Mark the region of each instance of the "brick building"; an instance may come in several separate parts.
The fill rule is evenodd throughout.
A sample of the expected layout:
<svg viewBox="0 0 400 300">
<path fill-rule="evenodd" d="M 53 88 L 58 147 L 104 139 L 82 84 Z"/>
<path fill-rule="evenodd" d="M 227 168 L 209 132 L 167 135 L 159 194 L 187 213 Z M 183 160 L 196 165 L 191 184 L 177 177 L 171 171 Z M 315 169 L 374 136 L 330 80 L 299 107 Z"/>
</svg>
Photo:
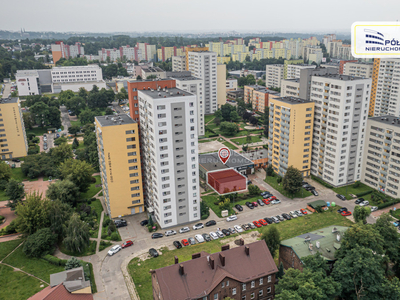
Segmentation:
<svg viewBox="0 0 400 300">
<path fill-rule="evenodd" d="M 241 245 L 235 248 L 229 249 L 229 245 L 223 246 L 221 252 L 211 254 L 204 252 L 193 254 L 191 260 L 179 263 L 177 257 L 175 257 L 175 264 L 166 267 L 151 271 L 152 277 L 153 295 L 153 299 L 158 300 L 184 300 L 188 299 L 205 300 L 221 300 L 227 297 L 237 300 L 248 300 L 252 299 L 267 300 L 273 300 L 275 292 L 275 275 L 278 271 L 273 259 L 264 241 L 259 241 L 246 245 L 241 239 Z"/>
</svg>

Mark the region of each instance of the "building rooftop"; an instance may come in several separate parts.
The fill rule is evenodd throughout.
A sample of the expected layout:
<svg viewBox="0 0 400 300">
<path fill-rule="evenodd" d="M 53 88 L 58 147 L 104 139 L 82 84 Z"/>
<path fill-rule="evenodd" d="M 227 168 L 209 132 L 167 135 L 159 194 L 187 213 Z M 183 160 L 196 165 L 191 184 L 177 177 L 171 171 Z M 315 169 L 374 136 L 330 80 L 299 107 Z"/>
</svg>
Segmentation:
<svg viewBox="0 0 400 300">
<path fill-rule="evenodd" d="M 360 80 L 364 80 L 369 79 L 371 78 L 365 78 L 353 76 L 337 74 L 328 74 L 320 75 L 316 74 L 318 75 L 312 75 L 315 77 L 320 77 L 334 79 L 346 81 Z"/>
<path fill-rule="evenodd" d="M 383 123 L 387 125 L 392 125 L 398 127 L 400 127 L 400 118 L 398 117 L 387 115 L 383 116 L 375 117 L 368 118 L 368 120 L 372 120 L 378 122 Z"/>
<path fill-rule="evenodd" d="M 95 117 L 101 126 L 113 126 L 125 124 L 129 124 L 136 123 L 129 115 L 125 114 L 120 114 L 116 115 L 98 116 Z"/>
<path fill-rule="evenodd" d="M 274 100 L 283 102 L 289 104 L 293 105 L 296 104 L 313 103 L 313 101 L 302 99 L 295 97 L 281 97 L 279 98 L 275 98 Z"/>
<path fill-rule="evenodd" d="M 199 163 L 204 169 L 208 171 L 212 171 L 230 168 L 236 168 L 242 166 L 252 165 L 254 163 L 253 162 L 240 154 L 232 150 L 231 149 L 231 154 L 226 164 L 223 164 L 219 158 L 218 153 L 219 152 L 204 154 L 199 154 Z"/>
<path fill-rule="evenodd" d="M 292 248 L 293 250 L 300 259 L 303 257 L 316 254 L 318 251 L 326 260 L 331 261 L 335 259 L 334 255 L 336 251 L 340 248 L 343 235 L 347 231 L 348 227 L 334 225 L 306 233 L 298 236 L 287 240 L 281 241 L 280 245 Z"/>
<path fill-rule="evenodd" d="M 265 149 L 261 149 L 263 150 L 258 150 L 246 152 L 242 153 L 243 156 L 253 161 L 255 160 L 268 158 L 268 151 Z"/>
<path fill-rule="evenodd" d="M 152 89 L 150 90 L 139 90 L 140 93 L 143 93 L 149 96 L 154 99 L 169 98 L 183 96 L 192 96 L 193 94 L 189 92 L 182 90 L 178 88 L 168 88 L 170 89 L 165 89 L 165 92 L 163 89 L 157 90 Z"/>
<path fill-rule="evenodd" d="M 18 103 L 19 99 L 18 97 L 11 97 L 7 98 L 1 98 L 0 100 L 0 104 L 14 103 Z"/>
<path fill-rule="evenodd" d="M 226 278 L 230 278 L 235 281 L 242 282 L 247 282 L 279 272 L 265 242 L 263 241 L 258 241 L 253 243 L 211 254 L 204 252 L 193 254 L 192 259 L 181 263 L 176 262 L 175 264 L 152 271 L 156 276 L 159 286 L 162 299 L 170 300 L 201 299 L 209 294 Z"/>
</svg>

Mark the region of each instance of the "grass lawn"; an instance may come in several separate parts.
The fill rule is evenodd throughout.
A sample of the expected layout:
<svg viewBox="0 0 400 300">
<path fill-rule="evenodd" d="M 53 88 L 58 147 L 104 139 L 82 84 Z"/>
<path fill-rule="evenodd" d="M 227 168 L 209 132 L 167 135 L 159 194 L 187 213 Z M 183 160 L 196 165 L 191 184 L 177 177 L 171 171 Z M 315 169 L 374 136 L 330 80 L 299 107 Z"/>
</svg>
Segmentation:
<svg viewBox="0 0 400 300">
<path fill-rule="evenodd" d="M 350 194 L 356 194 L 367 191 L 374 190 L 374 189 L 360 182 L 358 188 L 354 188 L 354 184 L 353 184 L 346 186 L 337 188 L 333 188 L 333 192 L 334 190 L 337 194 L 341 194 L 345 196 L 347 200 L 356 199 L 352 197 L 351 198 Z M 363 196 L 361 196 L 365 199 L 369 198 L 368 201 L 370 198 L 371 194 Z"/>
<path fill-rule="evenodd" d="M 280 184 L 277 183 L 277 179 L 278 177 L 267 176 L 267 177 L 265 180 L 266 184 L 267 183 L 273 188 L 278 191 L 283 195 L 292 199 L 295 198 L 304 198 L 312 195 L 312 193 L 308 191 L 303 188 L 297 193 L 292 195 L 283 189 L 283 185 L 282 183 Z"/>
<path fill-rule="evenodd" d="M 231 141 L 239 145 L 247 144 L 246 138 L 248 137 L 245 137 L 243 138 L 232 139 Z M 261 140 L 260 136 L 251 136 L 251 143 L 260 142 L 261 142 Z"/>
<path fill-rule="evenodd" d="M 214 115 L 212 114 L 210 115 L 205 115 L 204 118 L 204 123 L 206 124 L 212 120 L 213 118 L 214 120 Z"/>
<path fill-rule="evenodd" d="M 25 300 L 32 296 L 46 287 L 48 286 L 35 278 L 27 275 L 19 271 L 15 271 L 10 267 L 4 265 L 0 265 L 0 284 L 1 294 L 0 298 L 4 299 Z M 39 286 L 44 285 L 44 288 Z"/>
<path fill-rule="evenodd" d="M 64 271 L 64 266 L 56 266 L 42 259 L 36 258 L 29 258 L 23 253 L 22 248 L 23 250 L 23 245 L 17 249 L 8 257 L 3 262 L 20 269 L 28 273 L 32 274 L 41 279 L 47 282 L 50 282 L 50 274 L 59 272 Z"/>
<path fill-rule="evenodd" d="M 66 250 L 63 244 L 59 245 L 61 246 L 59 247 L 61 252 L 67 255 L 78 257 L 87 256 L 95 254 L 97 242 L 95 241 L 90 241 L 90 245 L 87 247 L 81 252 L 74 252 Z"/>
<path fill-rule="evenodd" d="M 56 128 L 52 126 L 47 126 L 49 127 L 35 127 L 31 129 L 27 129 L 26 132 L 27 136 L 30 133 L 32 133 L 36 135 L 37 136 L 42 136 L 42 135 L 47 133 L 49 128 Z M 64 128 L 62 125 L 61 127 L 62 131 Z M 58 127 L 57 129 L 59 129 Z"/>
<path fill-rule="evenodd" d="M 101 179 L 100 175 L 95 175 L 97 176 L 93 176 L 96 178 L 96 182 L 91 184 L 87 192 L 81 194 L 81 199 L 89 199 L 93 197 L 100 191 L 101 191 L 102 187 L 97 187 L 95 186 L 101 184 Z"/>
<path fill-rule="evenodd" d="M 9 200 L 7 199 L 10 197 L 6 196 L 6 194 L 4 190 L 0 190 L 0 201 L 4 201 Z"/>
<path fill-rule="evenodd" d="M 0 261 L 2 260 L 24 240 L 20 239 L 16 239 L 18 240 L 14 240 L 0 243 Z"/>
<path fill-rule="evenodd" d="M 179 262 L 190 260 L 193 253 L 204 251 L 208 253 L 212 253 L 219 252 L 224 243 L 224 239 L 219 240 L 214 240 L 210 242 L 189 246 L 174 250 L 161 249 L 162 255 L 156 258 L 152 258 L 139 262 L 139 258 L 135 258 L 128 264 L 128 271 L 134 282 L 137 290 L 141 299 L 151 299 L 152 295 L 152 287 L 150 269 L 154 270 L 163 267 L 174 264 L 174 258 L 175 254 L 179 258 Z M 318 213 L 294 219 L 276 224 L 271 226 L 277 226 L 279 232 L 282 240 L 294 237 L 301 234 L 332 225 L 349 226 L 354 223 L 337 213 L 336 209 L 319 214 Z M 258 231 L 260 231 L 264 228 L 259 228 Z"/>
<path fill-rule="evenodd" d="M 223 144 L 227 147 L 232 150 L 236 150 L 239 148 L 237 147 L 231 143 L 227 141 L 224 141 Z"/>
</svg>

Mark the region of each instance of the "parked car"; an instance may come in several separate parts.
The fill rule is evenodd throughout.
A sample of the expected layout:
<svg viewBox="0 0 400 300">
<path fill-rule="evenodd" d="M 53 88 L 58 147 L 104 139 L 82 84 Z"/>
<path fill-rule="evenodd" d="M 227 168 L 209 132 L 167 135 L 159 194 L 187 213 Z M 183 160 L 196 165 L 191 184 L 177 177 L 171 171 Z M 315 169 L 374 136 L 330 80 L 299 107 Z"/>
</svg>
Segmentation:
<svg viewBox="0 0 400 300">
<path fill-rule="evenodd" d="M 176 231 L 174 230 L 169 230 L 165 232 L 165 236 L 167 236 L 176 235 Z"/>
<path fill-rule="evenodd" d="M 237 220 L 237 216 L 236 215 L 232 215 L 232 216 L 227 217 L 226 221 L 228 222 L 232 221 Z"/>
<path fill-rule="evenodd" d="M 219 236 L 217 237 L 223 238 L 224 236 L 223 232 L 218 230 L 217 232 L 216 230 L 216 234 Z"/>
<path fill-rule="evenodd" d="M 255 207 L 258 207 L 258 203 L 255 201 L 253 203 L 252 201 L 252 205 Z"/>
<path fill-rule="evenodd" d="M 159 255 L 156 249 L 152 248 L 149 249 L 149 254 L 154 258 L 159 256 Z"/>
<path fill-rule="evenodd" d="M 349 211 L 344 211 L 340 213 L 342 214 L 340 215 L 345 216 L 350 216 L 352 213 Z"/>
<path fill-rule="evenodd" d="M 179 232 L 180 233 L 185 233 L 190 231 L 190 228 L 188 227 L 184 227 L 180 229 Z"/>
<path fill-rule="evenodd" d="M 288 214 L 287 213 L 283 213 L 282 216 L 287 220 L 291 220 L 292 217 Z"/>
<path fill-rule="evenodd" d="M 345 207 L 342 207 L 336 211 L 339 213 L 342 213 L 343 211 L 347 211 L 349 210 Z"/>
<path fill-rule="evenodd" d="M 178 241 L 174 241 L 173 244 L 177 249 L 178 249 L 182 248 L 182 244 Z"/>
<path fill-rule="evenodd" d="M 303 215 L 307 215 L 308 213 L 305 209 L 301 208 L 300 211 Z"/>
<path fill-rule="evenodd" d="M 209 234 L 213 240 L 214 240 L 218 239 L 218 235 L 214 232 L 210 232 L 210 234 Z"/>
<path fill-rule="evenodd" d="M 188 240 L 188 241 L 190 244 L 191 245 L 195 245 L 196 243 L 195 239 L 193 237 L 189 237 Z"/>
<path fill-rule="evenodd" d="M 358 205 L 360 206 L 365 206 L 369 205 L 369 201 L 363 201 L 363 202 Z"/>
<path fill-rule="evenodd" d="M 204 228 L 204 227 L 203 223 L 198 223 L 193 226 L 193 230 L 195 230 L 199 229 Z"/>
<path fill-rule="evenodd" d="M 234 225 L 234 229 L 239 233 L 243 232 L 243 228 L 238 225 Z"/>
<path fill-rule="evenodd" d="M 215 220 L 211 220 L 207 222 L 206 222 L 205 226 L 209 227 L 210 226 L 216 225 L 216 221 Z"/>
<path fill-rule="evenodd" d="M 127 241 L 121 245 L 122 248 L 126 248 L 133 245 L 133 242 L 129 240 L 130 241 Z"/>
<path fill-rule="evenodd" d="M 147 220 L 142 220 L 140 223 L 141 227 L 142 226 L 148 225 L 149 221 Z"/>
<path fill-rule="evenodd" d="M 118 252 L 122 249 L 120 245 L 116 245 L 114 246 L 108 251 L 108 255 L 111 256 Z"/>
<path fill-rule="evenodd" d="M 258 199 L 257 201 L 260 206 L 264 206 L 265 205 L 263 201 L 261 200 L 263 199 Z"/>
<path fill-rule="evenodd" d="M 315 196 L 318 196 L 319 195 L 318 192 L 314 189 L 313 188 L 310 192 Z"/>
<path fill-rule="evenodd" d="M 243 207 L 241 205 L 237 204 L 236 206 L 235 204 L 235 208 L 240 212 L 243 211 Z"/>
<path fill-rule="evenodd" d="M 182 239 L 181 242 L 182 245 L 185 246 L 189 246 L 189 243 L 187 239 Z"/>
<path fill-rule="evenodd" d="M 246 231 L 251 229 L 248 224 L 243 224 L 242 227 L 242 229 Z M 235 226 L 237 226 L 236 224 Z"/>
<path fill-rule="evenodd" d="M 163 237 L 163 234 L 161 233 L 153 233 L 151 236 L 152 239 L 161 238 Z"/>
<path fill-rule="evenodd" d="M 338 194 L 335 196 L 342 200 L 346 200 L 345 196 L 340 194 Z"/>
<path fill-rule="evenodd" d="M 376 206 L 371 206 L 371 212 L 377 211 L 378 209 L 378 207 Z"/>
<path fill-rule="evenodd" d="M 251 229 L 255 229 L 256 228 L 254 224 L 253 223 L 249 223 L 247 224 L 250 228 Z"/>
<path fill-rule="evenodd" d="M 253 221 L 254 226 L 258 228 L 262 227 L 261 223 L 258 221 Z"/>
<path fill-rule="evenodd" d="M 118 220 L 114 220 L 115 225 L 117 228 L 127 226 L 127 224 L 126 220 L 122 219 L 116 219 Z"/>
<path fill-rule="evenodd" d="M 264 219 L 260 219 L 258 222 L 262 225 L 265 226 L 269 225 L 268 224 Z"/>
<path fill-rule="evenodd" d="M 229 230 L 225 229 L 220 230 L 222 231 L 222 232 L 225 236 L 229 236 L 231 234 Z"/>
<path fill-rule="evenodd" d="M 211 241 L 211 237 L 206 233 L 202 234 L 203 237 L 206 242 L 207 242 Z"/>
<path fill-rule="evenodd" d="M 263 199 L 262 201 L 263 201 L 265 205 L 269 205 L 270 203 L 271 202 L 267 199 Z"/>
<path fill-rule="evenodd" d="M 291 217 L 296 218 L 298 217 L 296 213 L 294 211 L 290 211 L 290 213 L 289 213 Z"/>
<path fill-rule="evenodd" d="M 356 200 L 355 203 L 355 204 L 359 204 L 365 201 L 365 199 L 364 198 L 360 198 Z"/>
<path fill-rule="evenodd" d="M 201 234 L 197 234 L 196 236 L 195 234 L 195 238 L 198 243 L 203 243 L 204 241 L 204 239 L 202 235 Z"/>
<path fill-rule="evenodd" d="M 253 203 L 247 202 L 245 203 L 248 208 L 252 209 L 255 207 L 251 204 Z"/>
<path fill-rule="evenodd" d="M 230 227 L 228 229 L 231 234 L 235 234 L 236 232 L 236 230 L 234 228 Z"/>
<path fill-rule="evenodd" d="M 271 204 L 279 204 L 282 202 L 278 199 L 274 199 L 276 200 L 271 201 Z"/>
</svg>

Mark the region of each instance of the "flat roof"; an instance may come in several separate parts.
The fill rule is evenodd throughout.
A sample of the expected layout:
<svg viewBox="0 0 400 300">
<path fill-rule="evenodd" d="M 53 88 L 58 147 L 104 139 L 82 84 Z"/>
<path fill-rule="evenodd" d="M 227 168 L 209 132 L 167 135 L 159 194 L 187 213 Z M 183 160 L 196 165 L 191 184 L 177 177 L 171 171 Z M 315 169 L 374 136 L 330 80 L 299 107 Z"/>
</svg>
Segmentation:
<svg viewBox="0 0 400 300">
<path fill-rule="evenodd" d="M 19 99 L 18 97 L 11 97 L 7 98 L 1 98 L 0 100 L 0 104 L 15 103 L 17 103 Z"/>
<path fill-rule="evenodd" d="M 199 163 L 202 167 L 208 171 L 212 171 L 224 169 L 241 167 L 242 166 L 253 165 L 253 162 L 240 154 L 232 150 L 231 149 L 231 154 L 226 164 L 223 164 L 219 158 L 218 153 L 219 152 L 204 154 L 200 154 L 199 157 Z"/>
<path fill-rule="evenodd" d="M 114 126 L 125 124 L 129 124 L 136 123 L 136 121 L 135 121 L 126 114 L 119 114 L 117 115 L 97 116 L 95 117 L 98 122 L 99 122 L 101 126 Z"/>
<path fill-rule="evenodd" d="M 368 118 L 368 120 L 372 120 L 378 122 L 388 125 L 392 125 L 398 127 L 400 127 L 400 118 L 398 117 L 387 115 L 383 116 L 381 116 Z"/>
<path fill-rule="evenodd" d="M 149 96 L 154 99 L 169 98 L 176 98 L 180 96 L 192 96 L 193 94 L 189 92 L 182 90 L 178 88 L 170 88 L 163 91 L 163 89 L 157 90 L 139 90 L 139 92 L 143 93 Z"/>
<path fill-rule="evenodd" d="M 293 105 L 296 104 L 313 103 L 313 101 L 303 99 L 295 97 L 281 97 L 279 98 L 278 98 L 273 99 L 279 101 Z"/>
</svg>

